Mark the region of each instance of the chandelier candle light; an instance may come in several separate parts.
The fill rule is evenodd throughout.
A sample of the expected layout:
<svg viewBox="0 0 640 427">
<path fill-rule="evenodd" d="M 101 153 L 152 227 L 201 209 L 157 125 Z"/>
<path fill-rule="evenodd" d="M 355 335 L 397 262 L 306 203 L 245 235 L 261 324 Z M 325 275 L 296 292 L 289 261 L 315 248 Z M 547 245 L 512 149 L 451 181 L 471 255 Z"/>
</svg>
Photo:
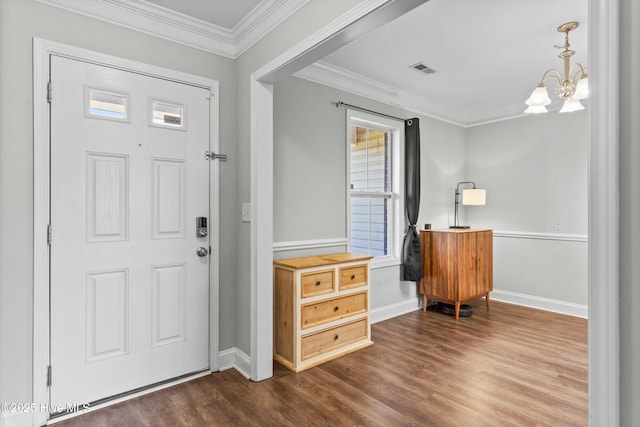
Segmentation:
<svg viewBox="0 0 640 427">
<path fill-rule="evenodd" d="M 572 66 L 569 59 L 575 54 L 575 51 L 568 49 L 571 47 L 569 41 L 569 32 L 578 28 L 580 22 L 572 21 L 560 25 L 556 30 L 565 34 L 565 41 L 564 45 L 554 45 L 555 48 L 564 50 L 558 55 L 563 61 L 563 73 L 555 69 L 551 69 L 545 72 L 540 82 L 526 101 L 528 108 L 523 112 L 528 113 L 544 113 L 548 112 L 546 106 L 550 104 L 551 100 L 548 95 L 547 89 L 544 82 L 548 79 L 556 79 L 558 83 L 555 92 L 565 101 L 559 113 L 583 110 L 584 106 L 579 101 L 588 97 L 588 76 L 584 67 L 577 63 Z"/>
</svg>

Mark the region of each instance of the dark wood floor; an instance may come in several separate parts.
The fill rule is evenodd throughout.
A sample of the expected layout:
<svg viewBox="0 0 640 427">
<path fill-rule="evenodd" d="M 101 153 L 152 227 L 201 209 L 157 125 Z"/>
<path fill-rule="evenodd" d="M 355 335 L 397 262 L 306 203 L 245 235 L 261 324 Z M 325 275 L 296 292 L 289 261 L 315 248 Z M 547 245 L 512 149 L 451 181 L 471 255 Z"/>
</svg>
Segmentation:
<svg viewBox="0 0 640 427">
<path fill-rule="evenodd" d="M 294 374 L 276 364 L 273 378 L 257 383 L 247 380 L 234 370 L 227 370 L 58 423 L 58 427 L 77 426 L 413 426 L 587 426 L 587 320 L 495 302 L 488 313 L 482 301 L 475 301 L 473 316 L 455 321 L 453 317 L 436 312 L 418 311 L 372 325 L 373 346 L 301 373 Z"/>
</svg>

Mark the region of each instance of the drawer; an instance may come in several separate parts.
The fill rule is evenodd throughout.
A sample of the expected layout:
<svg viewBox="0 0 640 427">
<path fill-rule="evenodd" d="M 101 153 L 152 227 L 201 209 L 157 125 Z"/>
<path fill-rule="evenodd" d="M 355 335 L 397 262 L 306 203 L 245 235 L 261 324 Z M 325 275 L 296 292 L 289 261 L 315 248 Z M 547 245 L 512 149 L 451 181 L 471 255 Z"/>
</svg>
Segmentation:
<svg viewBox="0 0 640 427">
<path fill-rule="evenodd" d="M 301 276 L 301 297 L 304 298 L 330 293 L 334 291 L 334 269 L 330 270 L 320 271 L 303 274 Z"/>
<path fill-rule="evenodd" d="M 359 266 L 344 267 L 339 269 L 339 290 L 344 290 L 364 286 L 366 286 L 367 282 L 367 265 L 357 265 Z"/>
<path fill-rule="evenodd" d="M 363 319 L 354 322 L 342 325 L 302 337 L 301 346 L 301 359 L 305 360 L 310 358 L 346 345 L 367 338 L 368 334 L 367 331 L 368 327 L 367 323 L 367 319 Z"/>
<path fill-rule="evenodd" d="M 301 310 L 301 324 L 303 329 L 361 313 L 367 312 L 367 292 L 361 292 L 359 293 L 302 305 Z"/>
</svg>

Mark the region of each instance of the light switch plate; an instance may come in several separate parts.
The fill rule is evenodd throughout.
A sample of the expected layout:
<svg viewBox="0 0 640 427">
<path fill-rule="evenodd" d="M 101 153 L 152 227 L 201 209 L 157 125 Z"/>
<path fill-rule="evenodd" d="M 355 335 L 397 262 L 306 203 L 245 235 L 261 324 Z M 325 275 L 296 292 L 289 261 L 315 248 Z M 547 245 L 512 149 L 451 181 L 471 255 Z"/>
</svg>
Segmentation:
<svg viewBox="0 0 640 427">
<path fill-rule="evenodd" d="M 250 209 L 250 203 L 242 203 L 242 222 L 250 222 L 251 218 Z"/>
</svg>

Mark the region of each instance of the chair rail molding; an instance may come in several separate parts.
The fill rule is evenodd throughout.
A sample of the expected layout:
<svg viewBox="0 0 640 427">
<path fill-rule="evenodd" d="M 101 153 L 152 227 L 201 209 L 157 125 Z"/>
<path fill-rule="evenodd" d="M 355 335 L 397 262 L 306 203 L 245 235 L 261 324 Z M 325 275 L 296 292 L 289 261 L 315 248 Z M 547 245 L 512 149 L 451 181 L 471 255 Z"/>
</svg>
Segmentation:
<svg viewBox="0 0 640 427">
<path fill-rule="evenodd" d="M 273 252 L 279 252 L 292 251 L 310 249 L 324 248 L 342 246 L 347 246 L 349 241 L 345 238 L 331 238 L 327 239 L 317 239 L 301 241 L 295 241 L 273 242 Z"/>
<path fill-rule="evenodd" d="M 521 231 L 500 231 L 494 230 L 494 237 L 503 238 L 529 239 L 542 240 L 570 241 L 577 242 L 589 242 L 588 235 L 584 234 L 574 234 L 552 233 L 533 232 Z"/>
</svg>

